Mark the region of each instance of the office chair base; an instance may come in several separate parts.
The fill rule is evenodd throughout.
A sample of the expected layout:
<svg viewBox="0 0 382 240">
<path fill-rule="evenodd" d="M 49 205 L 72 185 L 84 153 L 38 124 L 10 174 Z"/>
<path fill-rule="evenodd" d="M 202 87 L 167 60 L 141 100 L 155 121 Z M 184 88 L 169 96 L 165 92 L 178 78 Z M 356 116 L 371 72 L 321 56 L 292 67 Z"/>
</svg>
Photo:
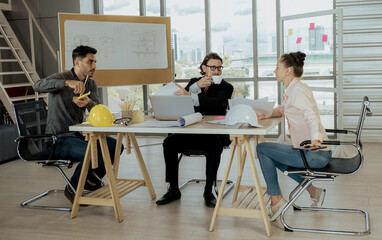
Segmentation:
<svg viewBox="0 0 382 240">
<path fill-rule="evenodd" d="M 34 205 L 29 205 L 29 204 L 38 200 L 42 198 L 47 196 L 52 193 L 62 193 L 63 196 L 64 194 L 64 190 L 55 189 L 53 190 L 48 190 L 27 200 L 21 203 L 21 207 L 25 208 L 38 209 L 50 210 L 67 211 L 71 211 L 71 207 L 62 207 L 52 206 Z"/>
<path fill-rule="evenodd" d="M 340 212 L 359 213 L 364 214 L 365 220 L 365 229 L 366 230 L 357 232 L 358 231 L 343 231 L 339 230 L 321 229 L 299 228 L 295 228 L 290 226 L 286 224 L 283 214 L 281 216 L 281 221 L 284 227 L 284 230 L 287 231 L 293 232 L 294 231 L 306 232 L 323 233 L 333 234 L 348 235 L 352 235 L 359 236 L 371 234 L 370 233 L 369 214 L 365 211 L 357 209 L 346 209 L 328 208 L 324 208 L 302 207 L 298 208 L 303 211 L 305 210 L 312 211 L 317 211 L 336 212 Z M 288 204 L 285 209 L 285 211 L 288 207 L 289 209 Z"/>
<path fill-rule="evenodd" d="M 180 190 L 184 188 L 189 184 L 194 183 L 206 183 L 206 180 L 204 179 L 190 179 L 182 184 L 179 188 Z M 225 197 L 234 187 L 234 182 L 231 180 L 227 180 L 227 186 L 224 192 L 223 197 Z M 218 188 L 215 183 L 214 189 L 216 194 L 216 196 L 218 196 Z M 220 185 L 222 182 L 222 180 L 217 180 L 217 181 Z"/>
<path fill-rule="evenodd" d="M 302 207 L 295 204 L 295 202 L 308 187 L 315 181 L 332 181 L 332 177 L 328 179 L 312 179 L 308 180 L 306 179 L 294 189 L 291 193 L 289 198 L 290 200 L 283 210 L 280 217 L 282 223 L 284 227 L 285 231 L 291 231 L 291 232 L 295 231 L 306 232 L 323 233 L 334 234 L 349 235 L 353 235 L 360 236 L 370 234 L 370 227 L 369 214 L 365 211 L 357 209 L 347 209 L 329 208 L 307 207 Z M 347 231 L 324 229 L 297 228 L 289 226 L 285 221 L 284 216 L 287 210 L 293 206 L 293 209 L 298 210 L 297 212 L 304 211 L 317 211 L 334 212 L 338 212 L 359 213 L 364 214 L 365 220 L 365 230 L 360 232 L 352 231 Z M 305 181 L 307 183 L 304 185 Z"/>
</svg>

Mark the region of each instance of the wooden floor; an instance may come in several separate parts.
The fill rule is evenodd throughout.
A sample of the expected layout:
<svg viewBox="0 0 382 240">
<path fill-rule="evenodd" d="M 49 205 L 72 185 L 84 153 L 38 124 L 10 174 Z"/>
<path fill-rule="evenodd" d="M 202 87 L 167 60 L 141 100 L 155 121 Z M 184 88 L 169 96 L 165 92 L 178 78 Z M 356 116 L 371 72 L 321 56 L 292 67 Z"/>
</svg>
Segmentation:
<svg viewBox="0 0 382 240">
<path fill-rule="evenodd" d="M 39 239 L 43 240 L 60 239 L 105 239 L 109 240 L 120 239 L 137 239 L 141 240 L 152 239 L 220 239 L 267 239 L 264 226 L 262 220 L 219 216 L 214 232 L 208 232 L 213 210 L 204 206 L 203 197 L 203 184 L 189 186 L 182 191 L 182 200 L 163 206 L 156 206 L 155 200 L 151 200 L 147 190 L 143 187 L 120 199 L 125 220 L 119 224 L 115 219 L 113 208 L 95 206 L 81 207 L 78 216 L 74 219 L 69 219 L 69 212 L 27 209 L 21 208 L 19 204 L 24 200 L 48 189 L 61 188 L 65 186 L 63 179 L 55 169 L 43 168 L 33 163 L 26 163 L 21 160 L 15 160 L 0 165 L 0 239 L 8 240 L 13 239 Z M 341 176 L 333 182 L 318 185 L 327 188 L 327 194 L 324 207 L 359 208 L 369 212 L 371 223 L 371 234 L 364 237 L 357 237 L 322 234 L 290 232 L 285 232 L 279 220 L 271 224 L 272 228 L 272 239 L 382 239 L 382 143 L 364 143 L 365 164 L 357 174 L 352 176 Z M 287 215 L 287 221 L 301 227 L 303 225 L 313 227 L 326 226 L 345 230 L 362 229 L 360 216 L 352 217 L 344 213 L 326 215 L 318 213 L 294 213 L 290 211 Z M 162 153 L 162 146 L 159 144 L 141 149 L 158 198 L 167 190 L 164 181 L 164 163 Z M 204 158 L 186 158 L 182 160 L 180 171 L 180 182 L 190 178 L 204 178 Z M 142 178 L 134 154 L 128 156 L 123 152 L 119 176 L 127 178 Z M 286 197 L 296 184 L 287 177 L 280 173 L 280 184 Z M 45 201 L 68 206 L 69 203 L 62 194 L 58 194 Z M 138 139 L 140 145 L 163 142 L 161 137 L 152 138 L 147 137 Z M 243 184 L 252 185 L 249 166 L 246 166 L 243 179 Z M 218 177 L 222 177 L 229 150 L 224 150 L 221 166 Z M 223 200 L 223 205 L 229 206 L 232 198 L 232 192 Z M 229 178 L 235 181 L 236 175 L 236 160 Z M 305 192 L 304 203 L 309 203 L 307 194 Z M 70 177 L 74 169 L 68 169 L 67 173 Z M 261 181 L 264 186 L 264 181 L 261 174 Z"/>
</svg>

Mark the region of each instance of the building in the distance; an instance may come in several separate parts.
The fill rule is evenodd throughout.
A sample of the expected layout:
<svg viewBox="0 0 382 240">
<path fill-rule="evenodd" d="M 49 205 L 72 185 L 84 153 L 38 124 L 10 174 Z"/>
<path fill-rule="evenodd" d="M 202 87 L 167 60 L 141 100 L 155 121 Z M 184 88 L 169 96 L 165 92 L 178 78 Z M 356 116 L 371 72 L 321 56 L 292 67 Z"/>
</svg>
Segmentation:
<svg viewBox="0 0 382 240">
<path fill-rule="evenodd" d="M 319 50 L 324 50 L 324 43 L 322 37 L 324 34 L 324 26 L 318 25 L 311 29 L 310 27 L 309 32 L 309 49 L 310 51 Z"/>
<path fill-rule="evenodd" d="M 181 58 L 180 53 L 178 37 L 176 31 L 173 30 L 174 33 L 171 34 L 172 39 L 171 40 L 172 49 L 174 49 L 174 57 L 175 61 L 180 59 Z"/>
</svg>

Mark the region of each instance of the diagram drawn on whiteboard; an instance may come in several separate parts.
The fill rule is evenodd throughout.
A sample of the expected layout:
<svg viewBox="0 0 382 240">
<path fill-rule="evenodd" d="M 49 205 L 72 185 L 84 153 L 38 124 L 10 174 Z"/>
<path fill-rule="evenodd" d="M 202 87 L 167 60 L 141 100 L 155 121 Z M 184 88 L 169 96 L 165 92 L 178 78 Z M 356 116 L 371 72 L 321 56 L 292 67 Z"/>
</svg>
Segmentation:
<svg viewBox="0 0 382 240">
<path fill-rule="evenodd" d="M 165 24 L 129 23 L 122 22 L 116 23 L 106 22 L 67 20 L 64 25 L 65 41 L 65 69 L 69 70 L 73 66 L 71 50 L 80 45 L 88 45 L 97 49 L 97 69 L 159 69 L 168 68 L 167 55 L 167 47 L 166 28 Z"/>
</svg>

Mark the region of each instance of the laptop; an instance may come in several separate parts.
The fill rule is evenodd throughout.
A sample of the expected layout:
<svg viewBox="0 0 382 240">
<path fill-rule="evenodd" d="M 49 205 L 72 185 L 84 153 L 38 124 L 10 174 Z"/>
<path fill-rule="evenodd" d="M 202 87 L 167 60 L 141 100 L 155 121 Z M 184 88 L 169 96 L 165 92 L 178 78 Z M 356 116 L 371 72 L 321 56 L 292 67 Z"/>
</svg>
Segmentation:
<svg viewBox="0 0 382 240">
<path fill-rule="evenodd" d="M 190 114 L 195 113 L 194 107 L 192 102 L 192 98 L 191 96 L 159 95 L 151 95 L 150 98 L 151 103 L 154 113 L 155 118 L 158 120 L 178 120 L 178 118 Z"/>
</svg>

